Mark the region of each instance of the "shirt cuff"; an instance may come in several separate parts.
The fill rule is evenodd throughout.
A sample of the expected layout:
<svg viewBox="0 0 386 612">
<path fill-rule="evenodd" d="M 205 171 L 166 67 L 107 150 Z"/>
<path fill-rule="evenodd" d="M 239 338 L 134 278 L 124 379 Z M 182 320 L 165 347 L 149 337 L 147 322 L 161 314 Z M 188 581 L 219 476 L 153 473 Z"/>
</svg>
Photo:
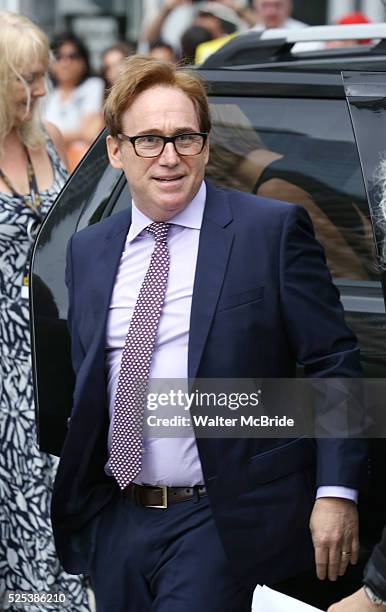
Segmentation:
<svg viewBox="0 0 386 612">
<path fill-rule="evenodd" d="M 358 490 L 340 486 L 320 486 L 317 490 L 316 499 L 323 497 L 336 497 L 350 500 L 357 503 L 358 499 Z"/>
</svg>

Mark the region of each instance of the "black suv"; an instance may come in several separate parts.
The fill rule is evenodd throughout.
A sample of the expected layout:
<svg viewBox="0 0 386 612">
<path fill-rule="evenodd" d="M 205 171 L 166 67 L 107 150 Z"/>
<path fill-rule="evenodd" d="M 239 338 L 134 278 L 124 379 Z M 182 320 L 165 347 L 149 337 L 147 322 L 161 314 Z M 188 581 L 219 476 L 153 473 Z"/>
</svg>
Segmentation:
<svg viewBox="0 0 386 612">
<path fill-rule="evenodd" d="M 384 40 L 359 47 L 296 54 L 292 52 L 293 44 L 282 38 L 264 40 L 258 32 L 235 38 L 207 61 L 199 70 L 208 87 L 212 112 L 211 154 L 206 176 L 217 184 L 301 204 L 310 212 L 319 240 L 324 246 L 333 278 L 340 291 L 347 321 L 359 339 L 364 373 L 367 378 L 386 378 L 386 324 L 384 276 L 386 251 L 382 189 L 386 184 L 386 165 L 382 184 L 383 159 L 386 148 L 386 75 L 378 71 L 386 68 L 386 28 Z M 106 133 L 102 133 L 70 178 L 44 223 L 34 248 L 31 270 L 31 317 L 37 417 L 41 450 L 59 455 L 66 432 L 73 387 L 69 337 L 66 326 L 67 296 L 64 280 L 66 246 L 71 234 L 131 205 L 124 173 L 109 166 L 105 146 Z M 362 564 L 336 585 L 325 585 L 324 595 L 309 600 L 324 605 L 358 586 L 363 565 L 386 520 L 386 445 L 379 439 L 371 442 L 369 491 L 362 501 Z"/>
</svg>

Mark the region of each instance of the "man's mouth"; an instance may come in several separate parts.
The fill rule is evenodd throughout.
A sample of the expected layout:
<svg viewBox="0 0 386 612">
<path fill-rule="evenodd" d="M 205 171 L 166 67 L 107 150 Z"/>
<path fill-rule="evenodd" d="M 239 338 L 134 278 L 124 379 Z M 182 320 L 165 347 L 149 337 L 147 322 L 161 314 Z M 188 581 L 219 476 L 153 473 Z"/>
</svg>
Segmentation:
<svg viewBox="0 0 386 612">
<path fill-rule="evenodd" d="M 177 175 L 179 176 L 167 177 L 154 177 L 157 182 L 163 183 L 168 184 L 166 183 L 171 183 L 176 182 L 182 179 L 183 177 L 183 175 Z"/>
</svg>

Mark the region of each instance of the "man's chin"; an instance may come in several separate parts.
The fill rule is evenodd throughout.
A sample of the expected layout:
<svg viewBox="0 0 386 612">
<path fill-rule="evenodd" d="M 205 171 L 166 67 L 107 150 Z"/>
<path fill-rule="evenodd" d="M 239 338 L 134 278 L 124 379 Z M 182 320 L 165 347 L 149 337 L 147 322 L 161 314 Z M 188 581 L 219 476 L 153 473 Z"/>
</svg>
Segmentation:
<svg viewBox="0 0 386 612">
<path fill-rule="evenodd" d="M 164 213 L 168 215 L 168 218 L 177 214 L 181 211 L 187 206 L 188 202 L 185 198 L 176 198 L 175 199 L 165 200 L 160 202 L 160 208 Z"/>
<path fill-rule="evenodd" d="M 174 210 L 180 208 L 184 208 L 187 203 L 191 200 L 190 196 L 184 191 L 180 189 L 176 189 L 169 192 L 162 192 L 162 190 L 158 191 L 158 201 L 160 205 L 164 208 L 168 210 Z"/>
</svg>

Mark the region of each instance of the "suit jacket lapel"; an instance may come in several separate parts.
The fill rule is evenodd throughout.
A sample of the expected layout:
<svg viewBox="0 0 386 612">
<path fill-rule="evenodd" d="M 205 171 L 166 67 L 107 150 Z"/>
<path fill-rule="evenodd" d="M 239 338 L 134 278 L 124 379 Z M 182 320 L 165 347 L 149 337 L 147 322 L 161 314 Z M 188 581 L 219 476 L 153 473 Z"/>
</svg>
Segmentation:
<svg viewBox="0 0 386 612">
<path fill-rule="evenodd" d="M 232 229 L 232 212 L 228 200 L 228 196 L 223 192 L 217 190 L 207 182 L 207 195 L 202 226 L 201 228 L 198 254 L 193 292 L 190 323 L 188 359 L 188 375 L 190 379 L 195 378 L 212 321 L 227 267 L 234 236 Z"/>
</svg>

